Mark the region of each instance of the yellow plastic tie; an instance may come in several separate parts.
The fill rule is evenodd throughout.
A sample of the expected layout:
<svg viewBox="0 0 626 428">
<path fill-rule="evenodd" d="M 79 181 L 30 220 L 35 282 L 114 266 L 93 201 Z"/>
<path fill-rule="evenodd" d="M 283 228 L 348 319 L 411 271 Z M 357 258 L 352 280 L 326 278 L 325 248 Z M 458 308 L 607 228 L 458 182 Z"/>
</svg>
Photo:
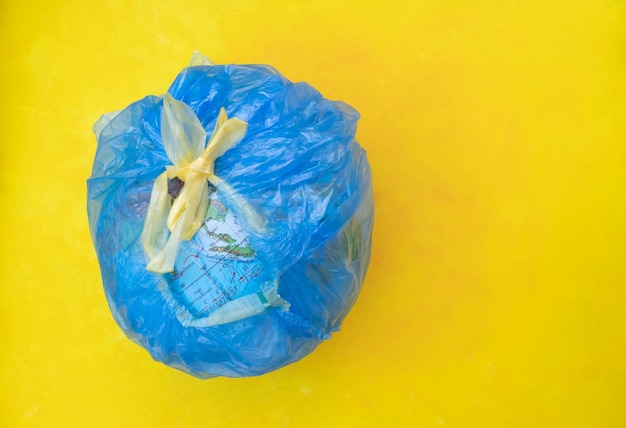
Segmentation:
<svg viewBox="0 0 626 428">
<path fill-rule="evenodd" d="M 163 102 L 161 133 L 164 147 L 168 157 L 173 165 L 166 167 L 166 171 L 156 178 L 153 188 L 142 234 L 142 243 L 148 260 L 147 269 L 156 273 L 164 273 L 172 271 L 182 241 L 190 239 L 203 224 L 209 204 L 209 192 L 207 180 L 217 187 L 221 184 L 235 203 L 239 204 L 243 214 L 255 225 L 262 224 L 250 206 L 222 180 L 214 174 L 214 163 L 217 158 L 240 142 L 245 135 L 247 127 L 247 122 L 234 118 L 228 119 L 225 109 L 221 108 L 214 130 L 205 149 L 206 133 L 198 118 L 189 106 L 166 93 Z M 182 190 L 172 204 L 168 191 L 168 180 L 177 177 L 185 183 Z"/>
</svg>

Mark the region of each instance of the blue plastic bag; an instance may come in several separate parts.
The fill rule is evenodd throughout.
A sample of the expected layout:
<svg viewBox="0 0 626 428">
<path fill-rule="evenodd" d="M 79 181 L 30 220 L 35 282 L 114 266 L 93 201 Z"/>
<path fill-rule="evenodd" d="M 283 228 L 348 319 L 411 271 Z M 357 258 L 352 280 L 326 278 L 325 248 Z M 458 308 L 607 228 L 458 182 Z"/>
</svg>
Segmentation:
<svg viewBox="0 0 626 428">
<path fill-rule="evenodd" d="M 371 173 L 365 153 L 354 139 L 359 113 L 344 103 L 326 100 L 307 83 L 292 83 L 271 67 L 260 65 L 194 65 L 183 70 L 169 89 L 167 99 L 194 112 L 209 137 L 223 106 L 228 117 L 248 122 L 244 138 L 215 161 L 215 173 L 224 184 L 206 183 L 209 197 L 203 224 L 191 238 L 181 243 L 172 272 L 158 273 L 147 270 L 146 252 L 142 243 L 142 233 L 155 182 L 172 164 L 163 144 L 164 96 L 148 96 L 121 111 L 104 116 L 94 127 L 98 143 L 92 174 L 87 183 L 89 224 L 100 265 L 106 297 L 115 320 L 130 339 L 146 349 L 154 359 L 201 378 L 220 376 L 238 377 L 263 374 L 303 358 L 340 328 L 340 324 L 357 299 L 369 263 L 374 211 Z M 173 204 L 185 182 L 168 178 L 168 205 Z M 263 228 L 251 224 L 251 213 L 262 220 Z"/>
</svg>

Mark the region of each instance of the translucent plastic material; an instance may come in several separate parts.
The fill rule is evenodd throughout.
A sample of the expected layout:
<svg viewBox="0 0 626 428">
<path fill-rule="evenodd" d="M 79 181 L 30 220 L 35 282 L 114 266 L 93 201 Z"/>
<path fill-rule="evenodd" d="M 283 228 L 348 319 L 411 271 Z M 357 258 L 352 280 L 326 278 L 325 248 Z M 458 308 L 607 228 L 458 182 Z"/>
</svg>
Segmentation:
<svg viewBox="0 0 626 428">
<path fill-rule="evenodd" d="M 355 302 L 364 279 L 370 256 L 374 209 L 371 173 L 365 153 L 354 139 L 359 113 L 344 103 L 326 100 L 307 83 L 291 83 L 268 65 L 196 65 L 183 70 L 169 89 L 170 96 L 190 106 L 210 136 L 223 106 L 228 116 L 248 123 L 244 138 L 215 161 L 215 174 L 228 185 L 209 186 L 210 202 L 204 225 L 189 241 L 182 241 L 173 273 L 158 274 L 147 270 L 146 255 L 140 240 L 154 182 L 171 164 L 162 141 L 163 97 L 149 96 L 116 113 L 105 115 L 94 128 L 99 143 L 88 187 L 88 211 L 92 237 L 98 255 L 106 296 L 114 317 L 128 337 L 149 351 L 154 359 L 203 379 L 217 375 L 236 377 L 262 374 L 303 358 L 336 331 Z M 248 224 L 246 210 L 251 210 L 263 220 L 263 228 Z"/>
</svg>

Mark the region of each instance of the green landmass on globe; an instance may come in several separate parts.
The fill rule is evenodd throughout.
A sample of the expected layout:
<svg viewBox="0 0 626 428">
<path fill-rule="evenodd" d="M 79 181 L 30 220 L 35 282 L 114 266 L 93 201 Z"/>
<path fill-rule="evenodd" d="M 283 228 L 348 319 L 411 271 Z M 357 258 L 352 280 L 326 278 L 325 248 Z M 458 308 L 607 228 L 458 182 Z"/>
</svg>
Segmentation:
<svg viewBox="0 0 626 428">
<path fill-rule="evenodd" d="M 226 244 L 224 245 L 214 245 L 208 250 L 217 252 L 226 253 L 235 256 L 247 258 L 255 256 L 255 253 L 251 245 L 246 241 L 246 245 L 236 244 L 237 240 L 227 233 L 219 233 L 209 230 L 207 221 L 213 220 L 214 221 L 225 222 L 228 213 L 228 209 L 221 201 L 214 199 L 210 199 L 209 206 L 205 217 L 205 221 L 202 226 L 207 235 L 218 240 L 220 244 Z"/>
</svg>

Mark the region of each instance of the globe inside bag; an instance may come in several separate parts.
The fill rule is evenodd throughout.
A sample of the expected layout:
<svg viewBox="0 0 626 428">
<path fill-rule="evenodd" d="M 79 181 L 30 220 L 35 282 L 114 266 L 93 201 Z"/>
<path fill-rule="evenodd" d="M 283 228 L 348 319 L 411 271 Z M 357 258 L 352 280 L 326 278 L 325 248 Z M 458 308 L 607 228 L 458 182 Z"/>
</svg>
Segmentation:
<svg viewBox="0 0 626 428">
<path fill-rule="evenodd" d="M 359 113 L 344 103 L 327 100 L 306 83 L 292 83 L 268 65 L 213 65 L 205 61 L 197 61 L 180 73 L 165 96 L 149 96 L 103 118 L 94 127 L 98 143 L 92 174 L 88 181 L 88 211 L 92 238 L 98 255 L 106 297 L 114 317 L 127 336 L 150 352 L 154 359 L 204 379 L 218 375 L 236 377 L 262 374 L 303 358 L 337 330 L 358 296 L 369 263 L 374 210 L 371 174 L 365 153 L 354 138 Z"/>
</svg>

